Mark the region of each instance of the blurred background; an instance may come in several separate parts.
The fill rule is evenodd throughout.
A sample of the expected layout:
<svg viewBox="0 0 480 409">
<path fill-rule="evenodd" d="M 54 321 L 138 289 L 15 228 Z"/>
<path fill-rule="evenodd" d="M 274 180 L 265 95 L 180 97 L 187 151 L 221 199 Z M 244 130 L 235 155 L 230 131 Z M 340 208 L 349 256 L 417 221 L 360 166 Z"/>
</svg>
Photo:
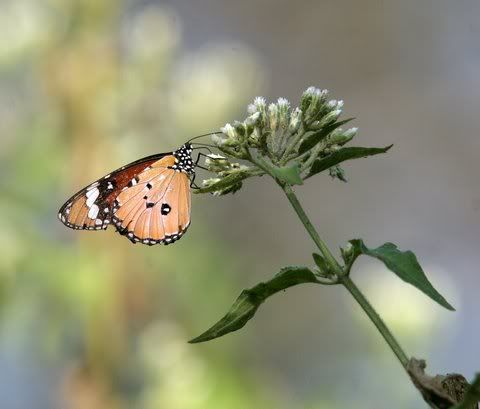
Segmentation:
<svg viewBox="0 0 480 409">
<path fill-rule="evenodd" d="M 302 91 L 311 85 L 329 89 L 333 98 L 345 100 L 345 117 L 354 116 L 360 130 L 355 144 L 366 146 L 396 145 L 387 155 L 347 164 L 348 185 L 322 174 L 296 190 L 309 214 L 333 250 L 351 238 L 362 237 L 370 247 L 389 241 L 414 250 L 433 283 L 458 310 L 447 312 L 371 260 L 361 259 L 353 275 L 409 354 L 427 360 L 430 373 L 460 372 L 470 379 L 480 368 L 479 286 L 480 186 L 478 178 L 480 82 L 479 3 L 471 0 L 450 1 L 318 1 L 124 0 L 0 0 L 0 210 L 3 215 L 0 231 L 0 399 L 2 409 L 200 409 L 289 408 L 326 409 L 353 407 L 361 409 L 424 408 L 424 403 L 378 334 L 343 288 L 299 286 L 269 300 L 244 330 L 204 345 L 186 344 L 224 314 L 240 291 L 274 275 L 284 264 L 311 264 L 313 245 L 279 190 L 265 178 L 250 180 L 237 195 L 218 198 L 207 195 L 193 197 L 193 223 L 186 237 L 172 247 L 134 245 L 113 232 L 74 232 L 57 221 L 57 210 L 73 192 L 121 165 L 150 154 L 174 149 L 193 136 L 214 130 L 245 115 L 246 105 L 258 94 L 273 100 L 281 96 L 296 104 Z"/>
</svg>

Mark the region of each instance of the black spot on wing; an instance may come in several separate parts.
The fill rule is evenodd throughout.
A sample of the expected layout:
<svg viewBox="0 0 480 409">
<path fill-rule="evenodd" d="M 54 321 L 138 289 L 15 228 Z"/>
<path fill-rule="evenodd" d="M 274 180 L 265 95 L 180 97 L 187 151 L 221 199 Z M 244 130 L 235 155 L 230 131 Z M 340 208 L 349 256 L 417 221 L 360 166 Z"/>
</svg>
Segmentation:
<svg viewBox="0 0 480 409">
<path fill-rule="evenodd" d="M 164 215 L 168 215 L 170 213 L 171 209 L 170 205 L 166 204 L 168 203 L 163 203 L 161 206 L 161 214 Z"/>
</svg>

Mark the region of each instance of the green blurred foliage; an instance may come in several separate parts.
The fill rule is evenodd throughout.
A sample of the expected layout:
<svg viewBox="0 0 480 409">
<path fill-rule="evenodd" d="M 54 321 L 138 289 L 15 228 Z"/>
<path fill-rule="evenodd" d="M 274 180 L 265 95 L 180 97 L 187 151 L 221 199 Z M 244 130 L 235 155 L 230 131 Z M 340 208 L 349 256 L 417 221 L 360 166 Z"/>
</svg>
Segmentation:
<svg viewBox="0 0 480 409">
<path fill-rule="evenodd" d="M 267 381 L 256 382 L 258 375 L 237 366 L 233 343 L 203 348 L 186 344 L 199 320 L 206 322 L 218 305 L 226 305 L 235 289 L 235 258 L 218 238 L 210 237 L 199 212 L 194 210 L 193 225 L 187 237 L 174 246 L 146 248 L 132 244 L 112 231 L 94 233 L 69 231 L 56 220 L 57 207 L 74 191 L 112 169 L 141 156 L 175 148 L 189 136 L 217 128 L 225 118 L 242 108 L 262 78 L 262 69 L 252 52 L 237 45 L 233 55 L 229 44 L 211 45 L 193 55 L 181 49 L 181 23 L 173 10 L 162 6 L 141 6 L 109 0 L 100 2 L 93 0 L 63 1 L 7 0 L 2 2 L 0 52 L 0 188 L 0 211 L 7 215 L 0 230 L 0 284 L 2 349 L 18 349 L 32 359 L 23 365 L 39 366 L 46 377 L 57 379 L 48 394 L 61 408 L 218 408 L 279 407 L 281 398 L 271 391 Z"/>
</svg>

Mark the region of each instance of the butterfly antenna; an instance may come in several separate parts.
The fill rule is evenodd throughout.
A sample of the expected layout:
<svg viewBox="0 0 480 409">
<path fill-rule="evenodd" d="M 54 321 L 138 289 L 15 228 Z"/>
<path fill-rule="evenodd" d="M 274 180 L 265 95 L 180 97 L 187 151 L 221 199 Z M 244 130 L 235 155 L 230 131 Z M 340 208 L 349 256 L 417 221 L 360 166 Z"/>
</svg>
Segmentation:
<svg viewBox="0 0 480 409">
<path fill-rule="evenodd" d="M 198 143 L 194 142 L 195 143 L 191 144 L 197 147 L 196 149 L 198 149 L 198 147 L 204 147 L 213 148 L 213 149 L 217 148 L 216 146 L 209 144 L 202 143 Z"/>
<path fill-rule="evenodd" d="M 220 133 L 222 132 L 213 132 L 211 133 L 204 134 L 202 135 L 196 136 L 187 141 L 187 143 L 191 143 L 191 141 L 207 136 L 213 135 L 215 134 Z"/>
<path fill-rule="evenodd" d="M 198 150 L 205 149 L 211 154 L 213 153 L 209 147 L 205 146 L 200 146 L 198 147 L 193 147 L 192 150 Z"/>
</svg>

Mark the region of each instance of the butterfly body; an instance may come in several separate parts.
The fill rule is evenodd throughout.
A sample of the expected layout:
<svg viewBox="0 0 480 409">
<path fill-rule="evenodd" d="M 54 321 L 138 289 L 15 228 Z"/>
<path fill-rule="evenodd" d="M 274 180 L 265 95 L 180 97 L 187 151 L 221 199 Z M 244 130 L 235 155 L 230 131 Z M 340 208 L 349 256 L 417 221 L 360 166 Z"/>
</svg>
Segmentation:
<svg viewBox="0 0 480 409">
<path fill-rule="evenodd" d="M 78 192 L 63 205 L 57 217 L 68 227 L 83 230 L 98 230 L 105 229 L 112 223 L 120 234 L 124 235 L 134 243 L 138 242 L 149 245 L 160 244 L 170 244 L 181 238 L 190 224 L 190 214 L 191 200 L 190 183 L 195 174 L 195 166 L 191 156 L 193 148 L 188 142 L 175 151 L 153 155 L 136 161 L 117 170 L 94 182 Z"/>
</svg>

